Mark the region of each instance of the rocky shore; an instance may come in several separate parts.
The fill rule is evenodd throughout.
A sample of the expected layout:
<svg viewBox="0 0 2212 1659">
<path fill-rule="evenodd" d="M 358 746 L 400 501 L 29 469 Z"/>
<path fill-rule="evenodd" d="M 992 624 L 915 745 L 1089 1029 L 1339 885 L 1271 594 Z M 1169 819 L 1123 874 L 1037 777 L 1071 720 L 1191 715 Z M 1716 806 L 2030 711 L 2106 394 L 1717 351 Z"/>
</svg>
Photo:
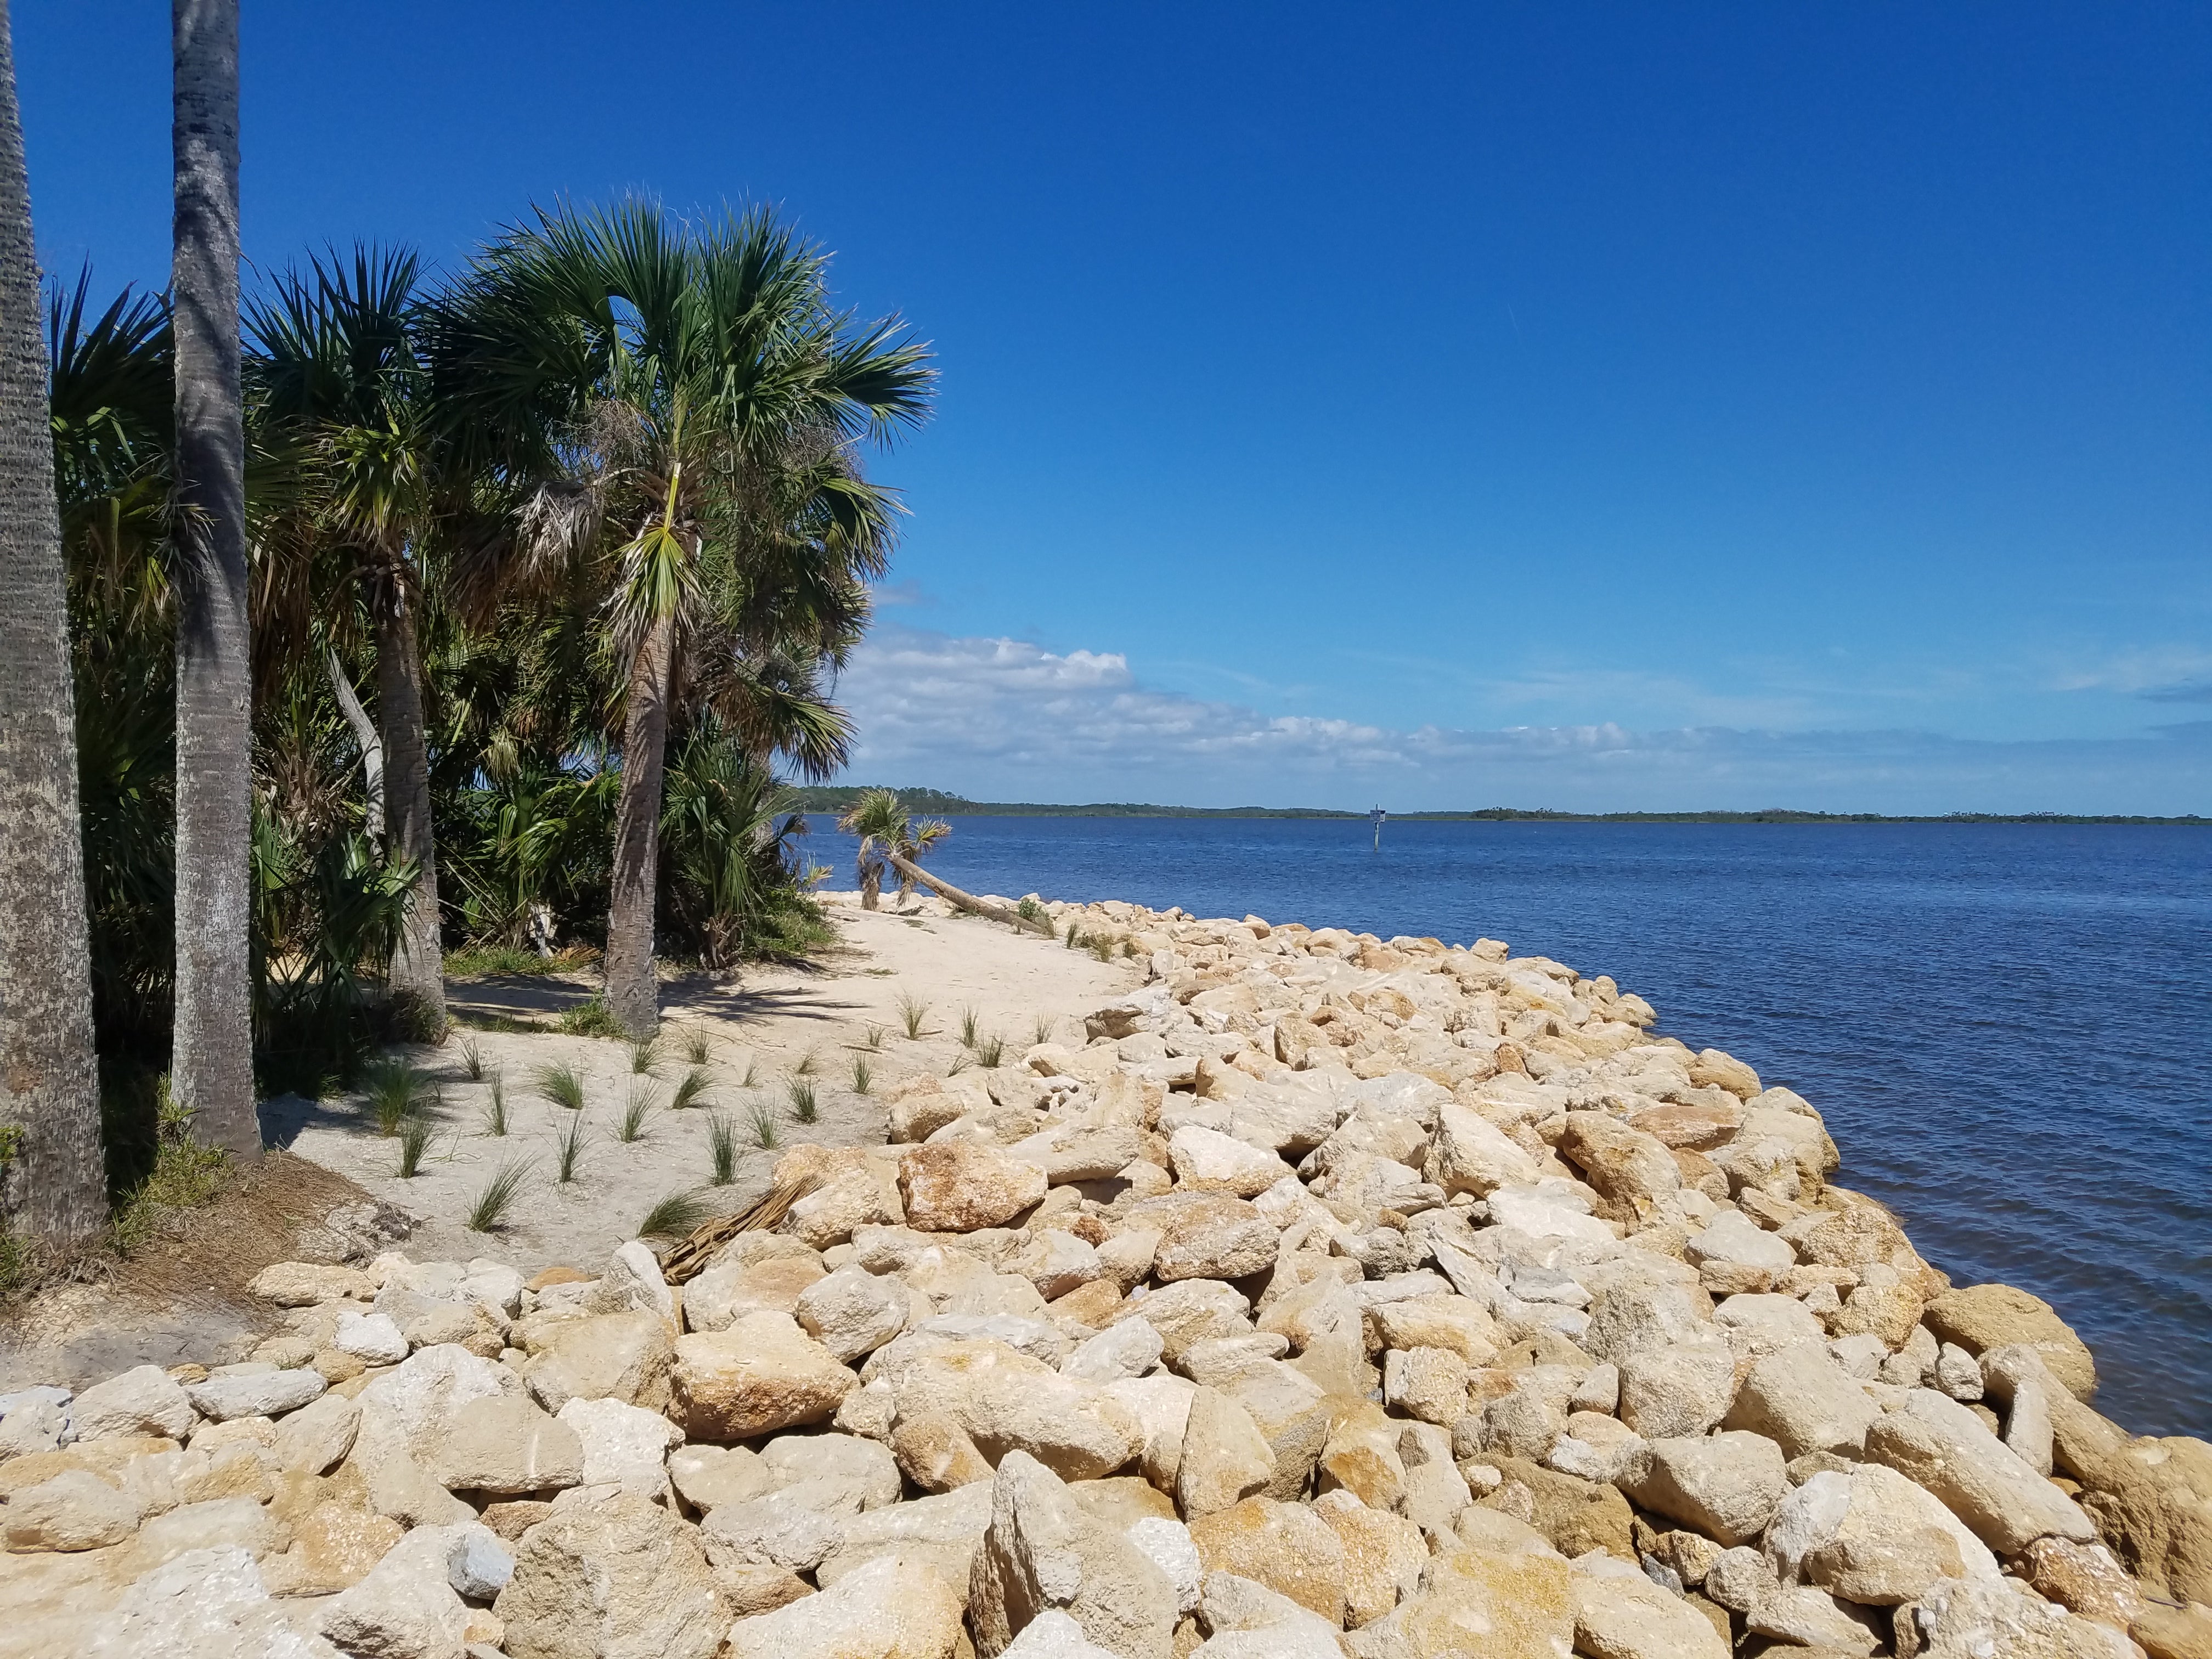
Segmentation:
<svg viewBox="0 0 2212 1659">
<path fill-rule="evenodd" d="M 2212 1445 L 2132 1436 L 2094 1411 L 2094 1358 L 2055 1310 L 2017 1288 L 1952 1285 L 1879 1204 L 1832 1182 L 1839 1159 L 1814 1105 L 1727 1054 L 1664 1038 L 1642 999 L 1540 957 L 1106 904 L 1050 911 L 1150 967 L 1145 988 L 1091 1014 L 1085 1042 L 886 1082 L 888 1146 L 793 1147 L 775 1177 L 796 1200 L 774 1229 L 738 1232 L 678 1285 L 644 1243 L 527 1278 L 493 1258 L 281 1264 L 255 1282 L 286 1327 L 243 1364 L 139 1368 L 77 1392 L 40 1388 L 0 1397 L 0 1655 L 521 1659 L 1717 1659 L 1770 1652 L 1793 1659 L 2208 1659 L 2212 1643 Z"/>
</svg>

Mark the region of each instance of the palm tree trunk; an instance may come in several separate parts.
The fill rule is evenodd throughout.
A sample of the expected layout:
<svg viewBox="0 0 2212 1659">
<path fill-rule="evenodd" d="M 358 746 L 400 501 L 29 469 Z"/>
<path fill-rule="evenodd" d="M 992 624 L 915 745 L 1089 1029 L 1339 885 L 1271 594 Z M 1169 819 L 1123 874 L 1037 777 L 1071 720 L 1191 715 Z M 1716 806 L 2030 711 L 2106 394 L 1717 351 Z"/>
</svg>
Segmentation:
<svg viewBox="0 0 2212 1659">
<path fill-rule="evenodd" d="M 658 1023 L 654 934 L 659 833 L 674 642 L 674 619 L 665 617 L 651 624 L 633 662 L 629 678 L 606 948 L 604 961 L 604 997 L 610 1010 L 625 1030 L 640 1040 L 653 1035 Z"/>
<path fill-rule="evenodd" d="M 379 714 L 383 730 L 391 852 L 417 865 L 418 872 L 390 963 L 390 984 L 402 1007 L 402 1029 L 420 1041 L 442 1042 L 446 1027 L 440 911 L 429 786 L 422 668 L 411 597 L 397 571 L 386 584 L 375 606 Z"/>
<path fill-rule="evenodd" d="M 173 292 L 176 398 L 175 467 L 179 529 L 176 561 L 176 1007 L 170 1090 L 204 1139 L 243 1157 L 258 1158 L 261 1147 L 252 1085 L 249 951 L 248 847 L 251 824 L 250 676 L 239 321 L 237 0 L 173 0 L 174 202 Z"/>
<path fill-rule="evenodd" d="M 49 1237 L 74 1238 L 95 1231 L 106 1216 L 65 592 L 36 267 L 6 0 L 0 0 L 0 1129 L 15 1150 L 0 1159 L 0 1221 Z"/>
<path fill-rule="evenodd" d="M 1013 908 L 981 899 L 943 881 L 894 852 L 885 851 L 886 860 L 902 878 L 902 884 L 909 890 L 915 883 L 926 887 L 956 908 L 1020 928 L 1037 932 L 1048 938 L 1054 934 L 1049 923 L 1027 918 Z"/>
<path fill-rule="evenodd" d="M 386 835 L 385 811 L 384 750 L 381 738 L 360 702 L 334 650 L 326 651 L 326 672 L 343 716 L 353 732 L 362 754 L 365 799 L 365 832 L 369 841 L 381 852 Z"/>
</svg>

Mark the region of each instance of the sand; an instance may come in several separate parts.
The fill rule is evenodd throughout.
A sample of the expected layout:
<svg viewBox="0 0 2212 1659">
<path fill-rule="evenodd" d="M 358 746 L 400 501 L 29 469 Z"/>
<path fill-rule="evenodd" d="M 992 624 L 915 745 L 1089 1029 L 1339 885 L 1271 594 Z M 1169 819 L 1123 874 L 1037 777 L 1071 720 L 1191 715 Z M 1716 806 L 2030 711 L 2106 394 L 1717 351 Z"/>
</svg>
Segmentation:
<svg viewBox="0 0 2212 1659">
<path fill-rule="evenodd" d="M 1082 1044 L 1081 1016 L 1142 983 L 1140 964 L 1113 963 L 918 898 L 903 912 L 862 910 L 854 894 L 821 895 L 842 942 L 809 968 L 750 966 L 732 981 L 674 980 L 663 986 L 663 1030 L 653 1074 L 636 1074 L 628 1043 L 551 1033 L 459 1030 L 439 1049 L 398 1050 L 438 1080 L 437 1137 L 416 1177 L 399 1178 L 398 1142 L 380 1135 L 355 1095 L 313 1103 L 286 1096 L 264 1105 L 264 1128 L 273 1143 L 340 1174 L 416 1219 L 403 1249 L 419 1261 L 494 1255 L 528 1273 L 557 1262 L 597 1266 L 665 1196 L 699 1188 L 716 1209 L 740 1207 L 765 1189 L 775 1159 L 792 1144 L 882 1144 L 887 1119 L 875 1096 L 895 1079 L 922 1070 L 945 1075 L 960 1055 L 962 1013 L 974 1009 L 980 1033 L 1002 1037 L 1006 1065 L 1041 1039 Z M 448 992 L 458 1013 L 550 1014 L 591 994 L 589 978 L 455 982 Z M 538 1092 L 541 1068 L 565 1062 L 584 1079 L 586 1146 L 574 1182 L 557 1182 L 556 1142 L 573 1115 Z M 520 1161 L 529 1170 L 506 1224 L 489 1237 L 463 1224 L 476 1196 L 500 1170 Z M 735 1123 L 744 1145 L 730 1186 L 713 1187 L 708 1123 L 717 1114 Z M 693 1038 L 705 1042 L 709 1091 L 705 1104 L 677 1111 L 665 1104 L 690 1066 L 685 1052 Z M 819 1116 L 811 1125 L 794 1121 L 789 1087 L 796 1077 L 813 1084 Z M 503 1079 L 508 1133 L 494 1136 L 485 1124 L 494 1071 Z M 921 1037 L 906 1037 L 897 1006 L 903 996 L 930 1006 Z M 633 1093 L 647 1103 L 642 1137 L 624 1144 L 618 1133 Z M 780 1146 L 756 1145 L 755 1115 L 773 1117 Z M 869 1093 L 855 1089 L 854 1061 L 871 1069 Z M 469 1049 L 481 1056 L 484 1080 L 468 1077 Z"/>
</svg>

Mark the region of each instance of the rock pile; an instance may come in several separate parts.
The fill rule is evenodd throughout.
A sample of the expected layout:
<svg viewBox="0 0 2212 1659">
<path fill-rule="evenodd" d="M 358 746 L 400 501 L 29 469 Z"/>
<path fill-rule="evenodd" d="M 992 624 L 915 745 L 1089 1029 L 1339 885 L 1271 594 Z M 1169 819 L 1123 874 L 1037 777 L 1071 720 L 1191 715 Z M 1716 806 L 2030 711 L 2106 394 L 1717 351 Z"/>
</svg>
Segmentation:
<svg viewBox="0 0 2212 1659">
<path fill-rule="evenodd" d="M 1642 1000 L 1541 957 L 1104 905 L 1056 919 L 1121 933 L 1150 963 L 1146 988 L 1090 1018 L 1086 1047 L 1041 1046 L 992 1071 L 903 1079 L 887 1092 L 892 1145 L 790 1151 L 777 1178 L 812 1183 L 775 1232 L 738 1234 L 696 1279 L 672 1287 L 645 1246 L 527 1281 L 493 1261 L 271 1267 L 257 1284 L 289 1327 L 246 1364 L 133 1370 L 78 1394 L 37 1389 L 0 1401 L 1 1653 L 552 1659 L 1724 1659 L 1728 1656 L 2201 1659 L 2211 1650 L 2212 1446 L 2131 1437 L 2092 1410 L 2093 1357 L 2048 1305 L 2005 1285 L 1953 1288 L 1878 1204 L 1832 1183 L 1838 1157 L 1812 1105 L 1726 1054 L 1657 1038 Z"/>
</svg>

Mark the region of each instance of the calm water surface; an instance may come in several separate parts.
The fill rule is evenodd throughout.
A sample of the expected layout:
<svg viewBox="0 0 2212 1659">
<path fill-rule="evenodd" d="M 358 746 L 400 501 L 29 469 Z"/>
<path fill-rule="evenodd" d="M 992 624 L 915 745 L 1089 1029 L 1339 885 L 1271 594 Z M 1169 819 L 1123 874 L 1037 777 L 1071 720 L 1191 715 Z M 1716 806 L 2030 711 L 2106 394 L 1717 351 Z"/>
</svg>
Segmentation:
<svg viewBox="0 0 2212 1659">
<path fill-rule="evenodd" d="M 2044 1296 L 2083 1333 L 2099 1355 L 2102 1409 L 2136 1432 L 2212 1434 L 2212 831 L 2090 826 L 1785 826 L 1390 823 L 1376 854 L 1364 822 L 962 817 L 931 864 L 969 890 L 1079 901 L 1104 898 L 1464 943 L 1484 934 L 1615 979 L 1658 1008 L 1661 1030 L 1695 1047 L 1720 1046 L 1804 1094 L 1823 1112 L 1844 1157 L 1840 1179 L 1895 1207 L 1921 1250 L 1960 1284 L 2002 1279 Z M 850 883 L 851 840 L 817 831 L 808 850 Z"/>
</svg>

